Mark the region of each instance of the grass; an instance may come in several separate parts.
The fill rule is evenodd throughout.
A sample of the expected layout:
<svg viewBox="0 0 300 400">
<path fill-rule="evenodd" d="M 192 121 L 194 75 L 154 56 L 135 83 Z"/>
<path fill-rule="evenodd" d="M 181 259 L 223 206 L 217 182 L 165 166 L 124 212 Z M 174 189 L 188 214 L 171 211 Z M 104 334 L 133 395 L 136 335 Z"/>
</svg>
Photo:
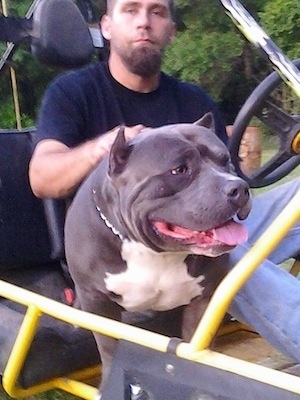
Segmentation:
<svg viewBox="0 0 300 400">
<path fill-rule="evenodd" d="M 58 390 L 50 390 L 52 391 L 45 392 L 35 396 L 31 396 L 26 398 L 28 400 L 71 400 L 78 399 L 77 397 Z M 300 165 L 291 172 L 284 178 L 274 184 L 270 185 L 266 187 L 257 189 L 253 189 L 254 196 L 258 194 L 262 193 L 282 183 L 292 180 L 292 179 L 300 176 Z M 274 141 L 264 140 L 262 147 L 263 148 L 262 163 L 269 159 L 277 150 Z M 0 400 L 9 400 L 10 398 L 8 395 L 0 391 Z M 290 268 L 291 263 L 292 262 L 288 261 L 281 266 L 286 269 Z"/>
</svg>

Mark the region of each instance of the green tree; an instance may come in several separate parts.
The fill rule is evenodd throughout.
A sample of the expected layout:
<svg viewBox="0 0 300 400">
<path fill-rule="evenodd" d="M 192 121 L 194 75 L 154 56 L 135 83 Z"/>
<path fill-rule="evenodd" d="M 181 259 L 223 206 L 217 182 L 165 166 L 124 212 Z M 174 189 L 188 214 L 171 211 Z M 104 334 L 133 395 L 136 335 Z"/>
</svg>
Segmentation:
<svg viewBox="0 0 300 400">
<path fill-rule="evenodd" d="M 182 0 L 177 2 L 180 12 L 180 21 L 183 28 L 178 33 L 175 41 L 168 51 L 165 64 L 166 70 L 182 79 L 199 84 L 211 93 L 216 99 L 220 99 L 220 89 L 227 76 L 234 58 L 241 55 L 243 50 L 243 41 L 240 35 L 236 34 L 235 29 L 228 17 L 224 13 L 219 1 L 204 0 L 189 2 Z"/>
<path fill-rule="evenodd" d="M 183 79 L 200 85 L 210 93 L 218 102 L 228 123 L 232 123 L 237 112 L 249 94 L 266 73 L 267 67 L 265 62 L 257 51 L 237 29 L 228 16 L 220 1 L 198 0 L 190 1 L 178 0 L 177 4 L 179 9 L 180 23 L 181 28 L 174 43 L 168 51 L 165 66 L 165 70 Z M 268 1 L 266 0 L 244 2 L 244 4 L 248 11 L 257 19 L 258 13 Z"/>
<path fill-rule="evenodd" d="M 295 59 L 300 57 L 300 32 L 299 28 L 300 14 L 300 4 L 299 0 L 272 0 L 267 3 L 259 14 L 261 23 L 270 36 L 289 58 Z"/>
</svg>

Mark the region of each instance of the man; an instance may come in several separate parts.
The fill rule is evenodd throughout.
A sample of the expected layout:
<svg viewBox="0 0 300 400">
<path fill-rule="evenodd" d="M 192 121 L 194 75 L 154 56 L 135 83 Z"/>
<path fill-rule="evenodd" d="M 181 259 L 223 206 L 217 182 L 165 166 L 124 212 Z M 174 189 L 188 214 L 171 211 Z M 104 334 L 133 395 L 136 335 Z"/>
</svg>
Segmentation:
<svg viewBox="0 0 300 400">
<path fill-rule="evenodd" d="M 193 122 L 209 111 L 213 112 L 216 125 L 216 134 L 226 142 L 225 128 L 216 106 L 209 96 L 200 88 L 177 80 L 162 73 L 160 69 L 165 47 L 172 42 L 175 34 L 175 26 L 173 20 L 173 0 L 108 0 L 107 13 L 101 20 L 102 35 L 110 42 L 110 52 L 108 63 L 97 63 L 80 70 L 64 74 L 51 84 L 45 95 L 41 108 L 38 124 L 39 139 L 30 164 L 30 180 L 33 191 L 38 197 L 72 197 L 80 184 L 109 151 L 120 124 L 126 125 L 125 134 L 128 139 L 139 133 L 145 126 L 154 127 L 170 123 Z M 300 282 L 273 264 L 295 255 L 299 252 L 300 229 L 298 224 L 272 256 L 272 261 L 266 261 L 258 270 L 236 297 L 231 308 L 232 314 L 250 324 L 269 341 L 288 355 L 300 361 L 300 313 L 293 313 L 300 301 Z M 246 223 L 250 233 L 249 246 L 255 240 L 300 187 L 300 179 L 255 200 L 253 210 Z M 237 248 L 231 255 L 233 266 L 247 249 L 246 245 Z"/>
<path fill-rule="evenodd" d="M 116 135 L 118 125 L 125 123 L 127 139 L 136 134 L 146 125 L 154 127 L 168 123 L 193 122 L 207 111 L 214 111 L 219 135 L 225 140 L 225 129 L 214 103 L 202 90 L 188 85 L 184 85 L 160 73 L 160 67 L 164 49 L 173 39 L 175 32 L 175 26 L 171 16 L 171 3 L 166 1 L 148 2 L 119 2 L 108 1 L 108 14 L 103 17 L 101 26 L 104 37 L 110 41 L 111 50 L 108 64 L 90 66 L 83 72 L 74 72 L 58 80 L 46 94 L 41 110 L 38 127 L 42 142 L 38 144 L 31 164 L 30 175 L 32 188 L 37 196 L 48 197 L 64 197 L 72 195 L 83 179 L 107 153 Z"/>
</svg>

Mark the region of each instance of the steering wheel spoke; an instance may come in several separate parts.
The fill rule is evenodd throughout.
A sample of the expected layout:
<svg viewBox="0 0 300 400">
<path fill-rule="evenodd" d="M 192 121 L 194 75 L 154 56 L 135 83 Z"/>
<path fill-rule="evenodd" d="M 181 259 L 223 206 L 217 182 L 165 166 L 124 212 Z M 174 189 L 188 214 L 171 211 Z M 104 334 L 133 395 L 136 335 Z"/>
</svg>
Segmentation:
<svg viewBox="0 0 300 400">
<path fill-rule="evenodd" d="M 283 165 L 286 161 L 290 159 L 290 154 L 285 152 L 278 152 L 272 157 L 261 167 L 254 171 L 251 175 L 251 179 L 254 181 L 258 181 L 267 177 L 274 171 L 274 172 Z"/>
<path fill-rule="evenodd" d="M 300 155 L 295 154 L 292 144 L 296 136 L 300 131 L 300 116 L 290 114 L 285 110 L 277 105 L 277 101 L 272 98 L 272 92 L 283 82 L 277 72 L 273 72 L 259 84 L 246 101 L 237 116 L 233 126 L 232 134 L 230 138 L 229 147 L 231 154 L 232 161 L 238 174 L 248 182 L 251 187 L 256 188 L 269 185 L 284 177 L 300 163 Z M 242 139 L 246 128 L 254 116 L 258 118 L 263 124 L 264 128 L 268 131 L 270 135 L 277 137 L 278 149 L 276 153 L 269 158 L 264 164 L 249 175 L 242 171 L 240 164 L 239 152 Z M 300 59 L 295 61 L 295 65 L 300 69 Z"/>
<path fill-rule="evenodd" d="M 267 126 L 269 130 L 279 138 L 280 142 L 280 148 L 284 148 L 288 144 L 290 138 L 292 141 L 296 130 L 297 131 L 298 126 L 300 129 L 300 122 L 298 118 L 289 114 L 284 110 L 278 107 L 270 101 L 265 101 L 257 117 Z M 292 136 L 291 138 L 288 136 Z"/>
</svg>

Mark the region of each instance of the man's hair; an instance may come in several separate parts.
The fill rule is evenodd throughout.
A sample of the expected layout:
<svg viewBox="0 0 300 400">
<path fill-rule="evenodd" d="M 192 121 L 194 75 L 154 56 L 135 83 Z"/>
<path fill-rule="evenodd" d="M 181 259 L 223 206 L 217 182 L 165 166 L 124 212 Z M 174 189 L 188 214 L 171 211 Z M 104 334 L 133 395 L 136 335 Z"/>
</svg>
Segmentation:
<svg viewBox="0 0 300 400">
<path fill-rule="evenodd" d="M 107 14 L 111 14 L 117 0 L 106 0 L 106 12 Z M 169 6 L 171 17 L 174 21 L 175 17 L 175 1 L 173 0 L 168 0 Z"/>
</svg>

